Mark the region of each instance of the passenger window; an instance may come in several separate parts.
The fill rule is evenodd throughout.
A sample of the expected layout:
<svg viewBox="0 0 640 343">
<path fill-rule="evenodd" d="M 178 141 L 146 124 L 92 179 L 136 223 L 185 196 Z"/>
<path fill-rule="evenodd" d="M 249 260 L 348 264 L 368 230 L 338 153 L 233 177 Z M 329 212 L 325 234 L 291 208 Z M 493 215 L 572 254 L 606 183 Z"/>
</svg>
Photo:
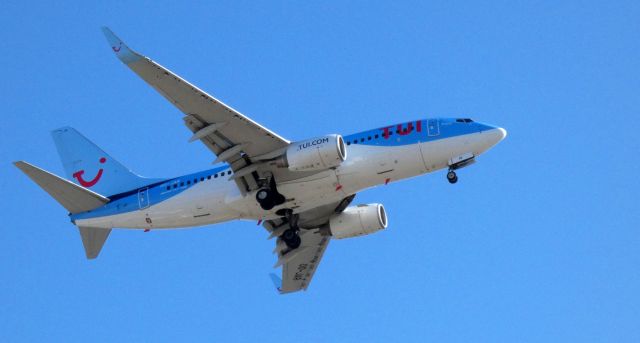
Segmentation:
<svg viewBox="0 0 640 343">
<path fill-rule="evenodd" d="M 379 137 L 379 136 L 377 133 L 375 136 L 375 139 L 378 139 Z"/>
<path fill-rule="evenodd" d="M 190 185 L 191 183 L 191 182 L 189 179 L 187 182 L 187 185 Z"/>
<path fill-rule="evenodd" d="M 176 187 L 177 189 L 178 184 L 177 183 L 173 185 L 174 190 Z"/>
<path fill-rule="evenodd" d="M 207 175 L 207 180 L 210 180 L 211 179 L 211 175 L 209 175 L 208 177 Z"/>
<path fill-rule="evenodd" d="M 181 182 L 180 185 L 182 188 L 184 186 L 184 182 Z"/>
<path fill-rule="evenodd" d="M 372 138 L 371 136 L 370 136 L 366 139 L 370 141 Z"/>
<path fill-rule="evenodd" d="M 166 189 L 167 191 L 171 189 L 171 186 L 167 186 Z"/>
<path fill-rule="evenodd" d="M 351 145 L 351 141 L 350 143 L 348 140 L 347 145 Z"/>
<path fill-rule="evenodd" d="M 361 143 L 365 141 L 364 140 L 366 139 L 362 138 L 360 140 Z"/>
<path fill-rule="evenodd" d="M 214 173 L 214 178 L 217 178 L 218 176 L 217 172 L 215 175 Z"/>
<path fill-rule="evenodd" d="M 197 179 L 198 178 L 194 179 L 193 183 L 196 184 L 197 183 Z"/>
<path fill-rule="evenodd" d="M 201 177 L 200 180 L 201 182 L 204 181 L 204 177 Z"/>
</svg>

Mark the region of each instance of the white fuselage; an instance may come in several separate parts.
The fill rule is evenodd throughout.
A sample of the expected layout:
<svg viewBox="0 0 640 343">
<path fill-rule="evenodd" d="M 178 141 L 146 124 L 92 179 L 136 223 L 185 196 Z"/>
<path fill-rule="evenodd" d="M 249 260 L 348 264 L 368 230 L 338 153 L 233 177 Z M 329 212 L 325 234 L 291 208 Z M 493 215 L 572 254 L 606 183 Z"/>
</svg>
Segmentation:
<svg viewBox="0 0 640 343">
<path fill-rule="evenodd" d="M 84 219 L 76 219 L 76 225 L 91 227 L 151 229 L 190 227 L 217 223 L 237 219 L 272 219 L 278 217 L 275 213 L 279 208 L 291 208 L 298 213 L 320 206 L 333 203 L 362 190 L 375 186 L 428 173 L 448 167 L 452 158 L 469 153 L 477 156 L 492 147 L 505 136 L 501 128 L 460 135 L 427 142 L 394 146 L 377 146 L 353 144 L 349 146 L 347 159 L 337 168 L 322 171 L 307 177 L 279 183 L 277 190 L 288 199 L 286 203 L 269 211 L 263 210 L 255 200 L 255 191 L 242 195 L 235 181 L 225 176 L 197 183 L 187 189 L 160 202 L 153 204 L 153 193 L 137 194 L 139 198 L 138 208 L 127 212 Z M 144 203 L 149 201 L 150 196 L 152 205 L 145 207 Z M 173 192 L 165 189 L 159 192 Z"/>
</svg>

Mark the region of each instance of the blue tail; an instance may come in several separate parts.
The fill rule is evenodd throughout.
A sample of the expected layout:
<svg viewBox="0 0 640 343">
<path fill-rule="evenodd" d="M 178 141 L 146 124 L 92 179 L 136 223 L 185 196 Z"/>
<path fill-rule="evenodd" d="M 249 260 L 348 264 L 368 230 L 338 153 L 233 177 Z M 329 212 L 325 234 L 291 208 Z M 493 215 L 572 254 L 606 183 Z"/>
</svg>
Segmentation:
<svg viewBox="0 0 640 343">
<path fill-rule="evenodd" d="M 80 185 L 104 196 L 110 196 L 145 186 L 159 180 L 140 177 L 114 159 L 72 127 L 63 127 L 51 132 L 65 170 L 67 178 Z"/>
</svg>

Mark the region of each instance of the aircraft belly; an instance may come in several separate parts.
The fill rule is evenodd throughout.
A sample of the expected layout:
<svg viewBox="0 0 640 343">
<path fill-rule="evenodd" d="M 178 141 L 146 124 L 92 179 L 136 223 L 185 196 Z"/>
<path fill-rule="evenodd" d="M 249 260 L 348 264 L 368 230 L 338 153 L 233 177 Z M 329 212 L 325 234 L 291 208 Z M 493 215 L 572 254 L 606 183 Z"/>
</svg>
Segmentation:
<svg viewBox="0 0 640 343">
<path fill-rule="evenodd" d="M 288 199 L 294 199 L 286 205 L 295 208 L 307 205 L 312 202 L 314 206 L 318 203 L 335 201 L 335 193 L 339 192 L 339 197 L 343 197 L 344 193 L 340 189 L 335 169 L 329 169 L 307 177 L 291 181 L 284 182 L 278 184 L 278 191 Z"/>
<path fill-rule="evenodd" d="M 231 185 L 236 188 L 235 183 L 211 184 L 202 182 L 168 199 L 145 208 L 119 214 L 83 220 L 78 220 L 77 224 L 97 227 L 120 228 L 155 229 L 164 228 L 174 228 L 206 225 L 239 218 L 240 214 L 234 209 L 225 204 L 225 197 Z"/>
<path fill-rule="evenodd" d="M 411 144 L 402 146 L 376 146 L 362 145 L 350 146 L 348 159 L 337 169 L 338 179 L 346 194 L 352 194 L 363 189 L 401 179 L 418 175 L 427 172 L 424 163 L 418 144 Z"/>
</svg>

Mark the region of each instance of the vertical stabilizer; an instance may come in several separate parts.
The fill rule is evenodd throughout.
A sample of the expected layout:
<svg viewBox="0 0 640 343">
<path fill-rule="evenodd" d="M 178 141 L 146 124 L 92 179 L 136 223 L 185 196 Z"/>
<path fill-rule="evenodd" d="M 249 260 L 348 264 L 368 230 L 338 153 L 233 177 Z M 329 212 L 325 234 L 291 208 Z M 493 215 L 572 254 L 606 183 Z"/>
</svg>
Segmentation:
<svg viewBox="0 0 640 343">
<path fill-rule="evenodd" d="M 156 180 L 144 178 L 137 175 L 110 156 L 100 148 L 77 131 L 70 127 L 64 127 L 51 132 L 65 170 L 67 178 L 80 185 L 95 192 L 109 196 L 121 193 L 144 186 Z"/>
<path fill-rule="evenodd" d="M 108 228 L 101 228 L 85 227 L 79 226 L 78 228 L 81 236 L 87 259 L 94 259 L 98 256 L 112 229 Z"/>
</svg>

